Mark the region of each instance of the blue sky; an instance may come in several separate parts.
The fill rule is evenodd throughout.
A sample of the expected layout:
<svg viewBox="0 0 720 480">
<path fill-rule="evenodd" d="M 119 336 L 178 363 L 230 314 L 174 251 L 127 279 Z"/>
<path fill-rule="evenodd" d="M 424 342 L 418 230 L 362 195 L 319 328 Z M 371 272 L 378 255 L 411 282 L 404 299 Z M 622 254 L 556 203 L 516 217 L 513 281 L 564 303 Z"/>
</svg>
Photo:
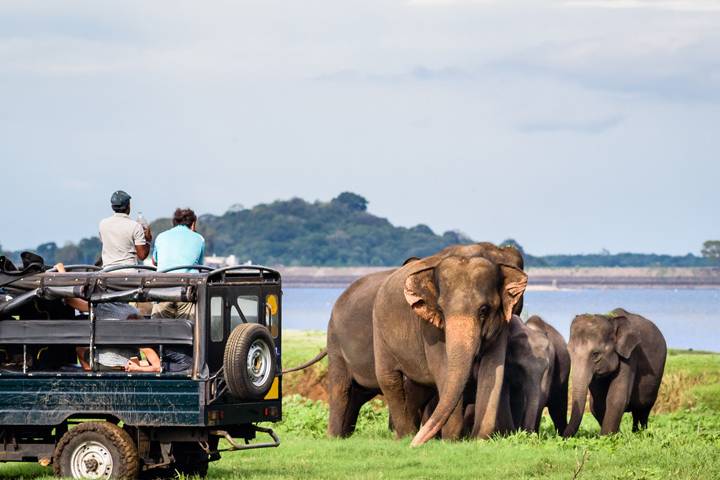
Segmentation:
<svg viewBox="0 0 720 480">
<path fill-rule="evenodd" d="M 500 241 L 511 236 L 535 254 L 610 251 L 697 253 L 704 239 L 719 238 L 720 0 L 578 0 L 570 1 L 416 0 L 204 2 L 124 1 L 33 2 L 25 0 L 0 2 L 0 158 L 5 198 L 0 244 L 13 250 L 52 240 L 60 243 L 95 234 L 98 220 L 109 213 L 109 196 L 117 187 L 127 190 L 147 217 L 168 216 L 176 206 L 190 206 L 200 213 L 223 213 L 231 204 L 251 205 L 290 197 L 327 200 L 348 189 L 368 197 L 370 211 L 403 226 L 425 223 L 438 232 L 456 228 L 478 240 Z"/>
</svg>

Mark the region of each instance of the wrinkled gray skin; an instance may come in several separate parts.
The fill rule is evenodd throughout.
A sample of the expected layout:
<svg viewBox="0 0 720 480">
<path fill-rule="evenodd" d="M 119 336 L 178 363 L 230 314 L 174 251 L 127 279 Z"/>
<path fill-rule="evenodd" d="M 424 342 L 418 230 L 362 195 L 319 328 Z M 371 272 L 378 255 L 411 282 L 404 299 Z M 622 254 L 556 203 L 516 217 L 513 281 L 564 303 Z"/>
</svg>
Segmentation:
<svg viewBox="0 0 720 480">
<path fill-rule="evenodd" d="M 528 327 L 545 333 L 552 345 L 554 353 L 552 373 L 552 378 L 547 405 L 548 410 L 557 432 L 562 435 L 567 425 L 568 399 L 568 389 L 571 361 L 567 345 L 561 334 L 553 327 L 547 323 L 539 316 L 533 315 L 527 320 L 526 324 Z"/>
<path fill-rule="evenodd" d="M 358 414 L 362 405 L 381 392 L 375 374 L 375 365 L 373 351 L 372 322 L 372 307 L 379 287 L 394 270 L 389 270 L 368 275 L 355 281 L 340 295 L 333 308 L 327 331 L 329 414 L 328 435 L 332 437 L 347 437 L 354 432 Z"/>
<path fill-rule="evenodd" d="M 327 435 L 335 437 L 346 437 L 353 433 L 359 410 L 363 404 L 381 392 L 375 373 L 372 318 L 373 304 L 381 284 L 397 269 L 368 275 L 357 280 L 339 297 L 334 306 L 328 327 L 327 349 L 328 353 L 328 378 L 330 415 Z M 499 248 L 488 242 L 479 244 L 448 247 L 431 258 L 442 258 L 455 254 L 471 257 L 486 257 L 498 263 L 506 263 L 522 269 L 524 261 L 518 251 L 512 248 Z M 436 390 L 403 378 L 408 392 L 406 410 L 414 413 L 411 419 L 415 430 L 419 428 L 422 409 Z M 514 313 L 520 313 L 522 306 L 521 296 Z M 406 264 L 420 259 L 412 258 Z"/>
<path fill-rule="evenodd" d="M 555 366 L 555 352 L 553 344 L 545 332 L 535 327 L 531 327 L 523 323 L 518 316 L 513 316 L 509 325 L 506 356 L 506 364 L 499 411 L 495 431 L 503 434 L 518 430 L 538 432 L 542 411 L 548 403 L 550 395 Z M 469 426 L 473 424 L 474 408 L 466 407 L 464 417 L 465 431 L 469 432 Z M 466 402 L 474 402 L 474 399 L 468 397 L 466 392 Z"/>
<path fill-rule="evenodd" d="M 524 430 L 530 432 L 538 432 L 542 412 L 548 401 L 554 370 L 554 361 L 555 353 L 553 345 L 545 333 L 529 327 L 522 322 L 519 317 L 513 316 L 510 325 L 507 355 L 507 363 L 504 380 L 503 395 L 509 401 L 513 430 Z M 498 430 L 504 429 L 507 425 L 500 424 Z"/>
<path fill-rule="evenodd" d="M 389 408 L 398 437 L 416 433 L 415 412 L 408 409 L 405 379 L 427 387 L 435 387 L 439 394 L 438 405 L 428 420 L 415 435 L 411 445 L 420 446 L 443 429 L 443 438 L 458 438 L 463 427 L 463 404 L 461 400 L 475 360 L 479 356 L 475 420 L 472 435 L 487 438 L 495 427 L 505 366 L 508 324 L 527 284 L 527 276 L 520 269 L 504 264 L 497 264 L 485 258 L 450 255 L 443 257 L 435 256 L 409 263 L 391 274 L 380 287 L 373 308 L 373 334 L 376 376 Z"/>
<path fill-rule="evenodd" d="M 600 424 L 602 435 L 618 432 L 623 412 L 631 412 L 633 417 L 633 431 L 646 427 L 650 411 L 656 400 L 664 369 L 667 352 L 666 342 L 661 332 L 650 320 L 619 308 L 607 315 L 579 315 L 573 320 L 568 345 L 572 361 L 572 410 L 570 422 L 564 433 L 565 438 L 571 436 L 577 432 L 583 416 L 586 398 L 589 390 L 591 412 Z"/>
</svg>

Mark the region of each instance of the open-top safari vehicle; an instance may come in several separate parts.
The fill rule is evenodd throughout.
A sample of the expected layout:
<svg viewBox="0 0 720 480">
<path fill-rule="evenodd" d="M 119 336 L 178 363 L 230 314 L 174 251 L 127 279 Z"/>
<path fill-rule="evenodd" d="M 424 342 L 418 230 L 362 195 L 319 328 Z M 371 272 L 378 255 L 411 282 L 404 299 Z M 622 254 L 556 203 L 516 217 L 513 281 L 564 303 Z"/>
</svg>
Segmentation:
<svg viewBox="0 0 720 480">
<path fill-rule="evenodd" d="M 86 265 L 66 267 L 66 274 L 42 266 L 41 259 L 17 271 L 4 258 L 0 261 L 0 461 L 34 461 L 53 466 L 56 474 L 76 478 L 137 478 L 143 471 L 155 475 L 171 472 L 205 475 L 209 462 L 220 458 L 219 451 L 279 446 L 279 440 L 272 430 L 256 423 L 281 420 L 281 279 L 277 271 L 255 265 L 214 269 L 204 266 L 189 266 L 158 273 L 151 267 L 133 265 L 103 269 Z M 171 349 L 185 348 L 193 356 L 188 369 L 181 372 L 128 373 L 123 369 L 102 369 L 98 362 L 98 351 L 114 348 L 153 348 L 161 359 Z M 101 303 L 132 303 L 140 311 L 156 302 L 192 302 L 194 306 L 191 318 L 98 318 L 95 312 Z M 86 300 L 89 312 L 83 314 L 68 306 L 68 299 Z M 268 442 L 251 443 L 258 432 L 271 436 Z M 81 348 L 88 352 L 84 369 L 76 354 Z"/>
</svg>

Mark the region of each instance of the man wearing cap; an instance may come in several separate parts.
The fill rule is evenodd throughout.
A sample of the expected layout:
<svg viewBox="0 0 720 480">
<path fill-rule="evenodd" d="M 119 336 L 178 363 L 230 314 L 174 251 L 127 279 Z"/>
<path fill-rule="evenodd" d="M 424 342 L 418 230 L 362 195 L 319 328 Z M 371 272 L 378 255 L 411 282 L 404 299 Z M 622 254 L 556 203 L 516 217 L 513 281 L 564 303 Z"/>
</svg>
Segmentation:
<svg viewBox="0 0 720 480">
<path fill-rule="evenodd" d="M 129 217 L 130 211 L 130 195 L 120 189 L 111 195 L 111 207 L 115 213 L 111 216 L 100 221 L 99 232 L 102 245 L 102 259 L 103 267 L 118 265 L 138 264 L 140 260 L 144 260 L 149 255 L 152 238 L 152 234 L 149 227 L 145 228 L 140 224 Z"/>
</svg>

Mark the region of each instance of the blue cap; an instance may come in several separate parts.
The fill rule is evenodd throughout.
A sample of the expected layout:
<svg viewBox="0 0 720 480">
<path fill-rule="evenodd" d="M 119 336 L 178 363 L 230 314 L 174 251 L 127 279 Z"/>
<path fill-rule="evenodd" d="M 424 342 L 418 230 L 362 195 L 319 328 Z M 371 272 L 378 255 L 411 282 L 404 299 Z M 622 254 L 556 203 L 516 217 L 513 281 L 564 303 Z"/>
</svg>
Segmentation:
<svg viewBox="0 0 720 480">
<path fill-rule="evenodd" d="M 129 206 L 129 201 L 130 203 L 131 196 L 124 191 L 118 190 L 113 193 L 111 197 L 111 206 L 114 207 L 120 207 L 120 208 Z"/>
</svg>

